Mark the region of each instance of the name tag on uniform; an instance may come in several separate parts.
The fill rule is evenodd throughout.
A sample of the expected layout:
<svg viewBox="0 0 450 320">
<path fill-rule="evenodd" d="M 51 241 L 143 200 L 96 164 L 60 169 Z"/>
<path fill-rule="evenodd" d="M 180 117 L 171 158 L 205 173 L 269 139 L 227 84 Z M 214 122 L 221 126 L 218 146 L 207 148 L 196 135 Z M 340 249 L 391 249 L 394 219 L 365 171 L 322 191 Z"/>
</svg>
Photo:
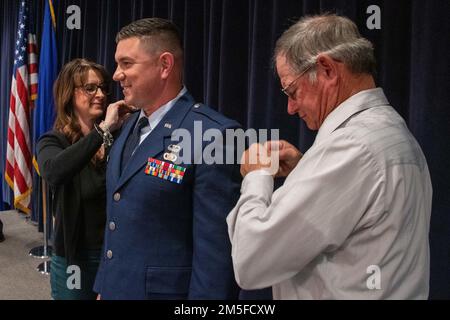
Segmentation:
<svg viewBox="0 0 450 320">
<path fill-rule="evenodd" d="M 148 175 L 154 176 L 159 178 L 165 180 L 179 184 L 182 182 L 186 169 L 186 168 L 175 164 L 160 160 L 152 158 L 148 158 L 148 162 L 144 172 Z"/>
</svg>

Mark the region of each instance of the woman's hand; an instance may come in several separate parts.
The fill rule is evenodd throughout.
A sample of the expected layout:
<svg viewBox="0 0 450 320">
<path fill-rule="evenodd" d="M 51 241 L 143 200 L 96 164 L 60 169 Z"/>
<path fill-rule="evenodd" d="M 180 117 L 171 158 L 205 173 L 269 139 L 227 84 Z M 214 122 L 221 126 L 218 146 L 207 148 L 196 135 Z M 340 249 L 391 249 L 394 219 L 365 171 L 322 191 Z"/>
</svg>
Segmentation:
<svg viewBox="0 0 450 320">
<path fill-rule="evenodd" d="M 135 107 L 127 105 L 124 100 L 121 100 L 111 104 L 107 108 L 106 113 L 105 120 L 99 125 L 102 130 L 108 129 L 111 133 L 112 132 L 120 128 L 125 120 L 130 116 L 131 112 L 135 111 L 136 109 Z"/>
</svg>

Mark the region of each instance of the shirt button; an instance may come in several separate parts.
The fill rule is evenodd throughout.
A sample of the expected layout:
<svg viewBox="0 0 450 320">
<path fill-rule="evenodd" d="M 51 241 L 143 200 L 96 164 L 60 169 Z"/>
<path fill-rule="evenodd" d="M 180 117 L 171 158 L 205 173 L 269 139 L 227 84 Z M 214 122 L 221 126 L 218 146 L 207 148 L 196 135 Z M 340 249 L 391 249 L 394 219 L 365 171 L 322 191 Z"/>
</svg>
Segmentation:
<svg viewBox="0 0 450 320">
<path fill-rule="evenodd" d="M 108 250 L 106 256 L 107 254 L 107 258 L 109 259 L 112 259 L 113 255 L 112 251 L 110 250 Z"/>
<path fill-rule="evenodd" d="M 113 197 L 115 201 L 119 201 L 121 197 L 120 193 L 115 193 Z"/>
<path fill-rule="evenodd" d="M 112 232 L 113 231 L 116 229 L 116 226 L 114 222 L 110 222 L 109 224 L 109 228 Z"/>
</svg>

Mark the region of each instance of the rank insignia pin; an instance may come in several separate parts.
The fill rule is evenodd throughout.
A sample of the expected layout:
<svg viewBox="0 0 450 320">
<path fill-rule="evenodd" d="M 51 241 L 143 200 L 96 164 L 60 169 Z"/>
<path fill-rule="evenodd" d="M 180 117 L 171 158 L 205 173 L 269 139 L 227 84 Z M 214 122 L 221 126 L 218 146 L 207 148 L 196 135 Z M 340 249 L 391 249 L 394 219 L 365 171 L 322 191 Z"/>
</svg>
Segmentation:
<svg viewBox="0 0 450 320">
<path fill-rule="evenodd" d="M 175 153 L 179 153 L 181 149 L 182 148 L 178 145 L 172 145 L 172 144 L 168 146 L 168 150 L 171 152 Z"/>
<path fill-rule="evenodd" d="M 172 153 L 164 153 L 163 157 L 165 161 L 175 162 L 177 159 L 177 155 L 176 155 Z"/>
</svg>

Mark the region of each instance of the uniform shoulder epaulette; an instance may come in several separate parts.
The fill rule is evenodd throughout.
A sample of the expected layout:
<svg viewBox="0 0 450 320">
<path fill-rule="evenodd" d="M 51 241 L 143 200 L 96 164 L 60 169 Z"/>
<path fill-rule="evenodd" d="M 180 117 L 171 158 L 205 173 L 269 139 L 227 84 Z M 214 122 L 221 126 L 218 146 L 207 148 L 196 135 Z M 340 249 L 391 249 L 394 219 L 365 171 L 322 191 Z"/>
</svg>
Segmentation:
<svg viewBox="0 0 450 320">
<path fill-rule="evenodd" d="M 210 108 L 206 107 L 203 103 L 195 103 L 192 107 L 192 111 L 194 111 L 194 112 L 208 115 L 208 112 Z"/>
<path fill-rule="evenodd" d="M 195 103 L 192 107 L 192 111 L 203 116 L 220 125 L 225 125 L 229 124 L 233 121 L 219 112 L 211 108 L 204 104 L 200 103 Z"/>
<path fill-rule="evenodd" d="M 213 121 L 221 124 L 223 122 L 222 115 L 213 109 L 201 103 L 195 103 L 192 107 L 192 111 L 207 117 L 208 118 Z"/>
</svg>

